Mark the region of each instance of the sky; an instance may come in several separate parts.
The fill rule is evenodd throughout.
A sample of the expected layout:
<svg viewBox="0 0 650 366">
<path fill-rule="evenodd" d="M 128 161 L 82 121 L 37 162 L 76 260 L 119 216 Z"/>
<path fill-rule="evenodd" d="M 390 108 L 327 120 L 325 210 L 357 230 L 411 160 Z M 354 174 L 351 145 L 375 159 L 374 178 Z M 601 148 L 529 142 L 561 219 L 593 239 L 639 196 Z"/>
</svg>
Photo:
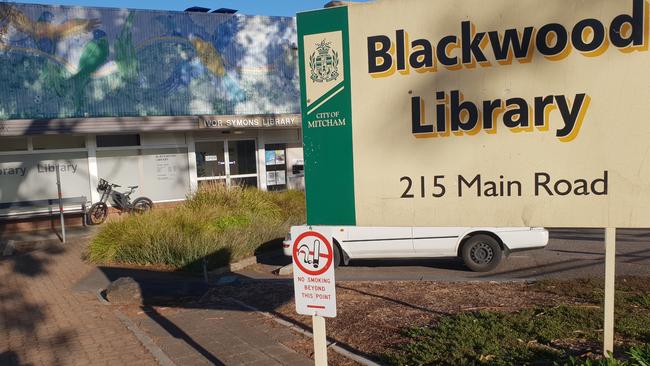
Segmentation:
<svg viewBox="0 0 650 366">
<path fill-rule="evenodd" d="M 297 12 L 321 8 L 330 0 L 163 0 L 111 0 L 105 1 L 93 0 L 11 0 L 9 2 L 22 3 L 30 3 L 54 5 L 69 5 L 103 7 L 131 8 L 140 9 L 174 10 L 181 11 L 192 6 L 199 6 L 212 9 L 223 8 L 237 9 L 241 13 L 251 15 L 295 16 Z"/>
</svg>

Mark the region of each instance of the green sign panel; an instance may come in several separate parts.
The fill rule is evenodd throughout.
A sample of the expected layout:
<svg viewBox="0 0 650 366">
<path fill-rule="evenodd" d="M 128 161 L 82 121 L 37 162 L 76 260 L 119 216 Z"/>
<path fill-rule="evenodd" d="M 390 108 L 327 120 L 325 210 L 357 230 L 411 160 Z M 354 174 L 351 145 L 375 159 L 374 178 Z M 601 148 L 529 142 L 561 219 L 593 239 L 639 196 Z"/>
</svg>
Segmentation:
<svg viewBox="0 0 650 366">
<path fill-rule="evenodd" d="M 348 10 L 346 6 L 298 14 L 297 20 L 300 58 L 301 98 L 307 203 L 307 223 L 311 225 L 355 225 L 354 182 L 353 176 L 350 72 L 348 30 Z"/>
</svg>

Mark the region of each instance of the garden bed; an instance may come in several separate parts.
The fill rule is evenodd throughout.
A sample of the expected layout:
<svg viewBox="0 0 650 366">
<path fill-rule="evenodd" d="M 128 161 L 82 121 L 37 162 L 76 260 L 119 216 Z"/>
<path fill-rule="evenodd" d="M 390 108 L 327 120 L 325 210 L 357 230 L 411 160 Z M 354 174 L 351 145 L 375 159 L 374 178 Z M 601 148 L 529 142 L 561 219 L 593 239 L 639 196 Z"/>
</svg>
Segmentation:
<svg viewBox="0 0 650 366">
<path fill-rule="evenodd" d="M 338 317 L 327 320 L 328 336 L 341 345 L 380 361 L 397 365 L 499 365 L 522 364 L 547 365 L 572 363 L 571 356 L 578 360 L 598 359 L 602 348 L 602 280 L 543 281 L 536 283 L 448 283 L 426 282 L 339 282 L 337 288 Z M 650 343 L 650 285 L 645 278 L 619 279 L 617 286 L 616 357 L 627 358 L 626 352 L 633 346 Z M 308 328 L 312 325 L 310 318 L 296 314 L 293 299 L 293 287 L 286 283 L 251 283 L 214 288 L 208 298 L 232 297 Z"/>
<path fill-rule="evenodd" d="M 251 188 L 233 187 L 229 189 L 222 185 L 206 185 L 182 204 L 172 209 L 157 210 L 141 215 L 128 215 L 106 223 L 92 240 L 88 248 L 87 259 L 96 264 L 116 264 L 154 266 L 174 270 L 201 271 L 204 259 L 209 269 L 219 267 L 255 254 L 265 249 L 280 248 L 281 240 L 293 225 L 303 224 L 305 220 L 305 204 L 304 193 L 295 191 L 277 192 L 267 192 Z"/>
</svg>

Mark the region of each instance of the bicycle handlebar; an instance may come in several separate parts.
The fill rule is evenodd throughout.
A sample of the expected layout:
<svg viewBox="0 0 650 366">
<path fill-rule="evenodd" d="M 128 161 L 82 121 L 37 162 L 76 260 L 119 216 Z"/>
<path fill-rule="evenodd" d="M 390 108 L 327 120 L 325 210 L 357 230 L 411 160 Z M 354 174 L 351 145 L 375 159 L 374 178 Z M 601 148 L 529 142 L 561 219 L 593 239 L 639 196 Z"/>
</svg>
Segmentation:
<svg viewBox="0 0 650 366">
<path fill-rule="evenodd" d="M 114 188 L 118 188 L 122 187 L 121 185 L 110 183 L 106 180 L 102 178 L 99 179 L 98 190 L 102 191 L 108 189 L 109 187 Z M 127 187 L 129 188 L 133 191 L 136 188 L 138 188 L 138 186 L 131 186 Z"/>
</svg>

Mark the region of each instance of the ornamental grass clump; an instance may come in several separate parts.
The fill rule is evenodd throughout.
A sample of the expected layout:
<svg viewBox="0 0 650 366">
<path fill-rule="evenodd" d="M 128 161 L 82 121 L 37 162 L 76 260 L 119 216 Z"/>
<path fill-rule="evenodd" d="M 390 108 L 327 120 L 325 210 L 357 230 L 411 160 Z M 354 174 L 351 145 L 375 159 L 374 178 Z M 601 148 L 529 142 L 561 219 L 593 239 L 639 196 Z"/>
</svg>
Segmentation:
<svg viewBox="0 0 650 366">
<path fill-rule="evenodd" d="M 172 209 L 158 209 L 142 215 L 129 215 L 107 222 L 91 242 L 88 251 L 88 259 L 94 263 L 113 264 L 150 265 L 195 271 L 200 270 L 204 258 L 210 268 L 221 266 L 253 254 L 262 246 L 284 237 L 292 225 L 304 224 L 305 218 L 305 195 L 299 191 L 267 192 L 252 188 L 234 187 L 228 188 L 221 184 L 204 185 L 183 204 Z"/>
</svg>

